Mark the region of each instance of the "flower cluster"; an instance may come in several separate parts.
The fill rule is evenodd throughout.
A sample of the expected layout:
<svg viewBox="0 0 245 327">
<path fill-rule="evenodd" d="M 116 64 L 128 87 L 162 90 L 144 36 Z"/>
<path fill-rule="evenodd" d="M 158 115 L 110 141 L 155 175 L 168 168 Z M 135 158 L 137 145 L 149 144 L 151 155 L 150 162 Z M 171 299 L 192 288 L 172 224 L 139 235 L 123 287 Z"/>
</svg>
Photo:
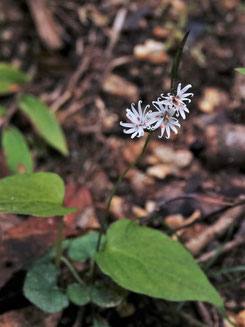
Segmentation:
<svg viewBox="0 0 245 327">
<path fill-rule="evenodd" d="M 144 129 L 151 130 L 151 131 L 160 128 L 161 130 L 159 137 L 161 138 L 166 131 L 166 139 L 170 138 L 170 134 L 171 130 L 176 134 L 178 133 L 177 127 L 181 127 L 180 123 L 176 117 L 181 116 L 184 120 L 186 117 L 186 113 L 189 113 L 186 102 L 190 103 L 192 101 L 187 97 L 192 97 L 194 93 L 186 93 L 191 86 L 190 84 L 181 89 L 181 84 L 178 84 L 176 95 L 173 95 L 169 93 L 165 97 L 163 93 L 157 100 L 152 102 L 152 104 L 156 109 L 157 111 L 146 110 L 151 106 L 147 105 L 142 111 L 142 100 L 138 101 L 138 109 L 137 111 L 134 104 L 131 105 L 131 109 L 126 109 L 126 116 L 132 123 L 126 123 L 120 122 L 121 126 L 128 128 L 122 131 L 127 134 L 132 134 L 130 138 L 134 138 L 135 136 L 140 137 L 144 135 Z"/>
</svg>

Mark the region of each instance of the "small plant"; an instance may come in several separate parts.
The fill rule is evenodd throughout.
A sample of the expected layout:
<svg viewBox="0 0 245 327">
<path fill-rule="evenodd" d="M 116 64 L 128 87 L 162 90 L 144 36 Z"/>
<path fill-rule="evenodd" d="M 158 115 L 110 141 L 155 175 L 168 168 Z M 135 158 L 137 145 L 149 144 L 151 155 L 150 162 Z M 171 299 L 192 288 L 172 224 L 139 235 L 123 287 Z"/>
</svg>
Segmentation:
<svg viewBox="0 0 245 327">
<path fill-rule="evenodd" d="M 188 33 L 186 33 L 173 62 L 171 74 L 172 81 L 170 94 L 162 95 L 151 104 L 156 109 L 150 110 L 149 104 L 142 110 L 142 101 L 138 102 L 136 110 L 134 103 L 125 113 L 130 122 L 119 122 L 124 128 L 124 133 L 131 134 L 131 138 L 144 136 L 145 131 L 148 135 L 141 152 L 137 159 L 121 174 L 116 182 L 109 198 L 100 231 L 87 234 L 74 239 L 62 240 L 63 215 L 74 211 L 74 208 L 65 208 L 63 204 L 64 200 L 64 184 L 58 175 L 50 173 L 31 173 L 32 167 L 29 155 L 22 163 L 30 174 L 19 174 L 0 180 L 0 212 L 10 213 L 27 214 L 46 217 L 55 215 L 59 216 L 59 225 L 57 245 L 42 257 L 35 261 L 28 269 L 24 285 L 24 293 L 27 298 L 38 307 L 47 312 L 57 312 L 68 306 L 69 301 L 81 306 L 91 303 L 103 308 L 114 307 L 123 302 L 129 291 L 171 301 L 183 301 L 192 300 L 209 302 L 222 311 L 223 302 L 220 296 L 210 283 L 189 252 L 178 242 L 159 231 L 140 225 L 135 220 L 124 219 L 113 222 L 106 231 L 107 220 L 112 199 L 116 193 L 120 183 L 129 170 L 137 164 L 144 154 L 153 132 L 160 128 L 159 138 L 165 136 L 169 139 L 172 131 L 177 135 L 180 125 L 179 118 L 185 119 L 189 110 L 186 104 L 191 102 L 192 93 L 187 93 L 191 86 L 190 84 L 182 88 L 181 84 L 175 85 L 181 55 Z M 67 150 L 55 118 L 39 100 L 30 95 L 22 95 L 18 103 L 20 107 L 36 124 L 40 133 L 53 146 L 65 154 Z M 7 159 L 9 166 L 13 172 L 18 172 L 17 162 L 12 151 L 11 139 L 18 139 L 21 144 L 22 149 L 26 148 L 23 140 L 16 128 L 7 129 L 3 136 L 3 144 L 5 149 L 10 149 Z M 84 262 L 89 260 L 91 264 L 91 270 L 83 276 L 79 275 L 71 262 Z M 73 281 L 61 281 L 61 263 L 67 267 L 73 277 Z M 102 326 L 106 325 L 100 318 L 94 317 L 93 326 Z M 101 269 L 105 276 L 98 275 L 97 266 Z"/>
</svg>

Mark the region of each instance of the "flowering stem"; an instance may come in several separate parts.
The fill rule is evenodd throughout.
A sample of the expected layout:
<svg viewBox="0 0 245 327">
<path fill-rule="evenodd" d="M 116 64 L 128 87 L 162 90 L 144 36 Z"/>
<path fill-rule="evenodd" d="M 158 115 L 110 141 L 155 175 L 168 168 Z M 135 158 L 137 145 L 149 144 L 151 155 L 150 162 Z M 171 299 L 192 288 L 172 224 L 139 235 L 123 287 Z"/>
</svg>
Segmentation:
<svg viewBox="0 0 245 327">
<path fill-rule="evenodd" d="M 148 144 L 150 140 L 152 133 L 150 131 L 146 139 L 143 147 L 141 152 L 135 161 L 129 165 L 121 175 L 120 175 L 113 188 L 111 194 L 109 198 L 105 212 L 104 218 L 100 229 L 99 234 L 96 250 L 97 251 L 99 251 L 101 242 L 101 238 L 104 231 L 106 222 L 109 215 L 109 211 L 111 203 L 112 200 L 117 191 L 118 188 L 121 182 L 130 169 L 136 166 L 139 162 L 143 156 L 146 150 Z"/>
<path fill-rule="evenodd" d="M 55 263 L 57 267 L 58 268 L 59 268 L 61 260 L 62 250 L 63 233 L 63 229 L 64 225 L 63 216 L 59 216 L 58 219 L 58 232 L 56 246 L 56 258 Z"/>
<path fill-rule="evenodd" d="M 185 34 L 177 50 L 177 52 L 174 58 L 171 69 L 171 92 L 172 94 L 176 94 L 175 80 L 176 80 L 179 67 L 180 62 L 182 55 L 183 50 L 187 39 L 190 32 L 189 29 Z"/>
</svg>

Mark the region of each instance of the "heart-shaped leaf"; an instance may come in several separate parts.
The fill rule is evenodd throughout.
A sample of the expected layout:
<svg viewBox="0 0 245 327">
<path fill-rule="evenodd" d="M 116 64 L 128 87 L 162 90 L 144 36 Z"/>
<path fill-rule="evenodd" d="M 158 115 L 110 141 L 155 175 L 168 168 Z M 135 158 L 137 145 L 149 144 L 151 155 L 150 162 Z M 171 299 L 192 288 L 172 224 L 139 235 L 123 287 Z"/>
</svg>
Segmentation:
<svg viewBox="0 0 245 327">
<path fill-rule="evenodd" d="M 67 208 L 63 206 L 65 190 L 63 181 L 57 174 L 40 172 L 42 173 L 20 174 L 0 179 L 0 212 L 3 213 L 28 214 L 29 215 L 45 217 L 59 215 L 64 215 L 76 211 L 76 208 Z"/>
<path fill-rule="evenodd" d="M 97 281 L 92 285 L 88 285 L 76 283 L 70 284 L 67 289 L 67 294 L 70 300 L 77 305 L 83 306 L 90 302 L 92 302 L 101 307 L 106 308 L 115 307 L 121 304 L 127 295 L 127 291 L 126 291 L 117 285 L 111 282 L 110 283 L 103 281 Z"/>
<path fill-rule="evenodd" d="M 59 271 L 56 266 L 50 263 L 45 264 L 41 264 L 35 265 L 28 271 L 25 281 L 24 286 L 24 294 L 31 302 L 44 311 L 49 313 L 58 312 L 64 308 L 68 306 L 69 302 L 67 296 L 58 288 L 57 283 L 57 278 L 59 274 Z"/>
<path fill-rule="evenodd" d="M 104 273 L 108 275 L 117 283 L 123 287 L 132 291 L 145 294 L 154 297 L 172 301 L 181 301 L 192 300 L 205 301 L 220 307 L 224 305 L 219 295 L 210 283 L 191 255 L 181 244 L 162 233 L 156 230 L 149 228 L 140 226 L 136 223 L 127 219 L 123 219 L 112 224 L 109 228 L 107 234 L 107 239 L 104 250 L 96 253 L 95 258 L 96 262 Z"/>
<path fill-rule="evenodd" d="M 104 281 L 96 281 L 94 285 L 90 286 L 90 297 L 92 302 L 99 306 L 104 308 L 108 308 L 115 307 L 121 304 L 125 298 L 127 294 L 127 291 L 126 291 L 117 285 L 113 283 L 109 283 Z"/>
<path fill-rule="evenodd" d="M 96 253 L 96 248 L 99 235 L 99 233 L 97 232 L 93 232 L 74 239 L 70 244 L 68 254 L 71 259 L 75 261 L 85 262 L 87 260 L 93 258 L 95 251 Z M 101 248 L 103 248 L 105 241 L 105 237 L 103 234 L 101 241 Z"/>
<path fill-rule="evenodd" d="M 93 321 L 93 327 L 109 327 L 109 326 L 108 322 L 99 316 L 98 316 L 94 318 Z"/>
<path fill-rule="evenodd" d="M 19 69 L 12 65 L 5 63 L 0 63 L 0 94 L 5 94 L 15 92 L 19 90 L 21 86 L 27 83 L 28 81 L 28 77 L 22 72 Z"/>
<path fill-rule="evenodd" d="M 72 283 L 74 284 L 70 284 L 67 289 L 67 294 L 70 300 L 77 305 L 81 306 L 85 305 L 90 302 L 89 288 L 85 285 L 80 284 L 76 283 Z"/>
<path fill-rule="evenodd" d="M 25 139 L 21 133 L 17 128 L 13 127 L 9 127 L 3 131 L 2 140 L 2 144 L 6 158 L 7 163 L 12 173 L 16 174 L 17 173 L 31 173 L 33 169 L 33 163 L 31 155 L 27 144 Z"/>
<path fill-rule="evenodd" d="M 62 130 L 57 120 L 55 115 L 45 104 L 35 97 L 31 95 L 26 94 L 21 96 L 20 100 L 19 105 L 21 109 L 30 119 L 40 134 L 46 141 L 50 145 L 65 155 L 69 154 L 65 138 Z"/>
</svg>

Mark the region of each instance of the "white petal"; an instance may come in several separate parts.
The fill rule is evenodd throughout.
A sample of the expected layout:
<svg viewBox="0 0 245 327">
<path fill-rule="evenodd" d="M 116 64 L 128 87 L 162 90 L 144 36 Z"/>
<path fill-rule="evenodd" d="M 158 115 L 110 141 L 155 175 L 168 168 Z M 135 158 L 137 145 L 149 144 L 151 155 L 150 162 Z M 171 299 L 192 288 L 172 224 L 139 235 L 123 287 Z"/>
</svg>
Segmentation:
<svg viewBox="0 0 245 327">
<path fill-rule="evenodd" d="M 153 126 L 154 130 L 161 126 L 161 125 L 163 122 L 163 118 L 162 118 L 158 120 L 157 123 Z"/>
<path fill-rule="evenodd" d="M 178 95 L 181 94 L 185 93 L 188 89 L 192 87 L 192 86 L 193 85 L 189 84 L 187 85 L 181 90 L 180 91 Z"/>
<path fill-rule="evenodd" d="M 140 118 L 142 118 L 143 114 L 142 111 L 142 100 L 139 100 L 138 103 L 138 110 Z"/>
<path fill-rule="evenodd" d="M 186 94 L 181 95 L 185 97 L 191 96 L 191 97 L 195 95 L 192 93 L 184 93 Z"/>
<path fill-rule="evenodd" d="M 124 127 L 133 127 L 136 126 L 132 123 L 124 123 L 121 121 L 120 120 L 120 125 Z"/>
<path fill-rule="evenodd" d="M 137 131 L 131 135 L 131 138 L 134 138 L 137 134 L 138 132 Z"/>
<path fill-rule="evenodd" d="M 123 131 L 125 134 L 129 134 L 134 133 L 136 129 L 134 128 L 133 128 L 126 130 L 125 128 Z M 137 132 L 137 131 L 136 130 L 136 132 Z"/>
<path fill-rule="evenodd" d="M 170 129 L 169 124 L 167 124 L 166 129 L 167 136 L 166 137 L 168 140 L 170 137 Z"/>
<path fill-rule="evenodd" d="M 157 137 L 162 138 L 165 130 L 165 126 L 164 126 L 162 127 L 161 128 L 161 132 L 159 136 Z"/>
<path fill-rule="evenodd" d="M 176 135 L 178 132 L 178 131 L 174 125 L 170 125 L 170 127 L 174 132 Z"/>
<path fill-rule="evenodd" d="M 181 91 L 181 83 L 179 83 L 177 89 L 177 93 L 178 95 Z"/>
<path fill-rule="evenodd" d="M 185 111 L 182 109 L 179 110 L 179 111 L 182 118 L 185 119 L 186 119 Z"/>
</svg>

